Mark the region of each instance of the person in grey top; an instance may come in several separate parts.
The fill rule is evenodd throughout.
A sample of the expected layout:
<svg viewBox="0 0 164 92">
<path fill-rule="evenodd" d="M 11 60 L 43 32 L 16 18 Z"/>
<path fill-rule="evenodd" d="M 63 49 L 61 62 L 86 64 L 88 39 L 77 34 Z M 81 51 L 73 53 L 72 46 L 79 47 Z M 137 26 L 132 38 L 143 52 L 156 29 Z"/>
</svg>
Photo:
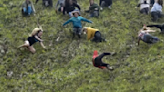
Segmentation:
<svg viewBox="0 0 164 92">
<path fill-rule="evenodd" d="M 64 12 L 63 11 L 65 4 L 65 0 L 58 0 L 56 6 L 55 5 L 56 11 Z M 59 9 L 58 7 L 59 5 Z"/>
</svg>

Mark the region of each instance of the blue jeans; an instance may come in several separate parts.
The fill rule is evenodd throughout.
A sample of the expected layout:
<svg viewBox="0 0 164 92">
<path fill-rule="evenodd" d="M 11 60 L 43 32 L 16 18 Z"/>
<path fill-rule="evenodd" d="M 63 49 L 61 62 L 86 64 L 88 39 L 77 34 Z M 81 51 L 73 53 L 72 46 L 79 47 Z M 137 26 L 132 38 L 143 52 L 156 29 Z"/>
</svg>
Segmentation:
<svg viewBox="0 0 164 92">
<path fill-rule="evenodd" d="M 25 6 L 23 9 L 23 12 L 26 14 L 31 15 L 29 14 L 33 13 L 32 7 L 30 6 L 29 5 L 27 10 Z"/>
</svg>

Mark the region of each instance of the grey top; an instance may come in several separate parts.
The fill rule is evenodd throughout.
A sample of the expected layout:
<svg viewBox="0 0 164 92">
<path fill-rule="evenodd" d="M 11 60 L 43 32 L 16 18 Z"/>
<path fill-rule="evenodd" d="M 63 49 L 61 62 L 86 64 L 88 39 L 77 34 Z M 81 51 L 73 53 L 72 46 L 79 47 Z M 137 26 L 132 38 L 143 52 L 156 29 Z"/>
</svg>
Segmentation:
<svg viewBox="0 0 164 92">
<path fill-rule="evenodd" d="M 64 7 L 65 0 L 58 0 L 57 5 L 56 3 L 56 8 L 57 8 L 59 4 L 60 6 L 63 5 Z"/>
</svg>

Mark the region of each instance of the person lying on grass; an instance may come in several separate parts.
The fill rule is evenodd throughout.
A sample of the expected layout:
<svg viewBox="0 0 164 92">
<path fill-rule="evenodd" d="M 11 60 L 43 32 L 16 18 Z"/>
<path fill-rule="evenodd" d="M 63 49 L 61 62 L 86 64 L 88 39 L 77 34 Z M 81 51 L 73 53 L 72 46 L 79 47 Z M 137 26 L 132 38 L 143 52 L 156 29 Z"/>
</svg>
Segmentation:
<svg viewBox="0 0 164 92">
<path fill-rule="evenodd" d="M 100 29 L 96 29 L 89 27 L 84 27 L 82 30 L 84 34 L 87 34 L 87 39 L 90 40 L 94 42 L 101 42 L 105 41 L 104 37 L 103 39 L 99 30 Z"/>
<path fill-rule="evenodd" d="M 30 52 L 35 53 L 36 51 L 34 47 L 32 45 L 37 42 L 40 42 L 40 45 L 44 48 L 46 48 L 42 42 L 44 41 L 41 39 L 41 37 L 43 32 L 42 28 L 35 28 L 32 32 L 31 34 L 25 42 L 24 44 L 18 47 L 19 48 L 23 47 L 27 47 Z"/>
<path fill-rule="evenodd" d="M 110 66 L 110 65 L 103 62 L 102 63 L 102 58 L 107 55 L 113 55 L 110 53 L 103 53 L 99 55 L 98 56 L 98 51 L 96 49 L 93 54 L 92 61 L 93 65 L 96 67 L 97 67 L 101 69 L 105 69 L 106 68 L 110 70 L 114 70 L 114 68 Z"/>
<path fill-rule="evenodd" d="M 86 22 L 91 23 L 93 22 L 89 20 L 80 16 L 79 17 L 79 12 L 78 11 L 75 11 L 71 13 L 73 14 L 71 15 L 75 16 L 71 18 L 62 25 L 64 26 L 71 22 L 73 23 L 73 37 L 74 39 L 75 35 L 78 35 L 79 38 L 81 38 L 81 33 L 82 25 L 81 21 L 85 21 Z"/>
<path fill-rule="evenodd" d="M 139 31 L 138 36 L 138 46 L 140 42 L 140 40 L 141 40 L 146 43 L 148 44 L 152 44 L 157 42 L 160 40 L 158 38 L 153 36 L 148 33 L 152 32 L 156 32 L 156 30 L 152 30 L 149 28 L 145 26 L 143 26 L 143 28 Z"/>
</svg>

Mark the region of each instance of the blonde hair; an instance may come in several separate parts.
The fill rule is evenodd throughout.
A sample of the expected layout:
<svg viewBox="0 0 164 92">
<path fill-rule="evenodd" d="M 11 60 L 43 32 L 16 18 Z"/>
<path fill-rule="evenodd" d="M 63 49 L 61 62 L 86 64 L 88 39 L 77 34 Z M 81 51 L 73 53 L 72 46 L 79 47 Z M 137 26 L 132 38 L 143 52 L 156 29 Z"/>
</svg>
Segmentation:
<svg viewBox="0 0 164 92">
<path fill-rule="evenodd" d="M 85 29 L 86 31 L 88 27 L 83 27 L 82 31 L 83 33 Z"/>
<path fill-rule="evenodd" d="M 43 31 L 41 28 L 34 28 L 32 32 L 29 36 L 31 37 L 37 34 L 38 32 Z"/>
</svg>

